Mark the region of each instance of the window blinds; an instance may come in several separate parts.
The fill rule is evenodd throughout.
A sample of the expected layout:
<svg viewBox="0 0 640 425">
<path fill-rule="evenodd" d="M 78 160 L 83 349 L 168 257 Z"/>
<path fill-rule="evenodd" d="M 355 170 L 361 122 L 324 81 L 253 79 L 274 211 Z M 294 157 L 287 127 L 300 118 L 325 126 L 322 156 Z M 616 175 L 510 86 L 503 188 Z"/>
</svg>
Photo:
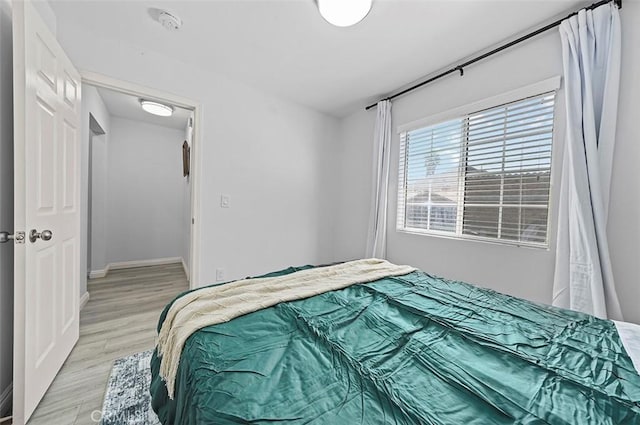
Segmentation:
<svg viewBox="0 0 640 425">
<path fill-rule="evenodd" d="M 467 238 L 490 239 L 510 243 L 547 246 L 547 232 L 555 91 L 465 115 L 460 118 L 401 133 L 399 180 L 398 230 L 440 234 Z"/>
</svg>

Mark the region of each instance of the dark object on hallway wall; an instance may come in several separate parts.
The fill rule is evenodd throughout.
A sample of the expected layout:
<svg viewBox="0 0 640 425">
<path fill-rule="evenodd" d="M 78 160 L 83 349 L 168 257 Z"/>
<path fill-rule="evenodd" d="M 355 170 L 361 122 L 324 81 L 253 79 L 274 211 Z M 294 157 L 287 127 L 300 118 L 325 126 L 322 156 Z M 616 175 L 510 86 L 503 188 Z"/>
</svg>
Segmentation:
<svg viewBox="0 0 640 425">
<path fill-rule="evenodd" d="M 190 148 L 188 143 L 185 139 L 182 146 L 183 166 L 183 176 L 185 177 L 189 176 L 190 172 Z"/>
</svg>

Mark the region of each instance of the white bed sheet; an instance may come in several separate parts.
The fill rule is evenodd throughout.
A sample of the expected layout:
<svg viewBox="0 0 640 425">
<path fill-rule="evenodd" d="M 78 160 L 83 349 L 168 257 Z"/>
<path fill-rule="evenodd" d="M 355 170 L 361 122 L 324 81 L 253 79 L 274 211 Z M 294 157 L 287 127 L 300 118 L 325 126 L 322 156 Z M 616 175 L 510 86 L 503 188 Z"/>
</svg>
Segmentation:
<svg viewBox="0 0 640 425">
<path fill-rule="evenodd" d="M 640 374 L 640 325 L 626 322 L 613 321 L 617 329 L 623 344 L 623 345 L 631 359 L 637 372 Z"/>
</svg>

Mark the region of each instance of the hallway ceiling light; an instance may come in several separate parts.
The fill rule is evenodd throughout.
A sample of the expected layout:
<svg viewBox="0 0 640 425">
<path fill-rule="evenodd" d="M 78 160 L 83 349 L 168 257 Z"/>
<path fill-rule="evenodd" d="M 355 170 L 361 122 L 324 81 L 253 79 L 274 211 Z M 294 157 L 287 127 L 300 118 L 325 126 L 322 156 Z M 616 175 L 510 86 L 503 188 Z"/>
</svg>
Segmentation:
<svg viewBox="0 0 640 425">
<path fill-rule="evenodd" d="M 320 13 L 325 20 L 333 25 L 340 27 L 346 27 L 354 25 L 358 23 L 364 19 L 370 11 L 372 4 L 372 0 L 317 0 L 318 8 Z"/>
<path fill-rule="evenodd" d="M 148 100 L 142 100 L 141 98 L 140 102 L 142 109 L 149 113 L 160 116 L 166 117 L 172 115 L 175 109 L 171 106 Z"/>
</svg>

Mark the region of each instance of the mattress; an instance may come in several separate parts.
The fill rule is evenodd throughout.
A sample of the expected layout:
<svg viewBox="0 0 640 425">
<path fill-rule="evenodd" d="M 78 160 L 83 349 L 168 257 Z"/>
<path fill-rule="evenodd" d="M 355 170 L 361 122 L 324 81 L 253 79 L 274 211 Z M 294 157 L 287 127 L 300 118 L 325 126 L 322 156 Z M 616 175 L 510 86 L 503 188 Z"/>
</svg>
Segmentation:
<svg viewBox="0 0 640 425">
<path fill-rule="evenodd" d="M 159 371 L 160 361 L 155 353 L 152 362 L 152 406 L 163 424 L 205 425 L 210 424 L 424 424 L 568 424 L 640 424 L 640 377 L 627 350 L 634 351 L 638 329 L 576 312 L 540 305 L 461 282 L 453 282 L 418 271 L 404 276 L 388 278 L 270 307 L 195 332 L 187 341 L 181 354 L 174 399 L 169 398 Z M 290 268 L 270 275 L 293 273 L 301 268 Z M 160 316 L 160 327 L 171 303 Z M 632 334 L 623 341 L 621 335 Z"/>
</svg>

